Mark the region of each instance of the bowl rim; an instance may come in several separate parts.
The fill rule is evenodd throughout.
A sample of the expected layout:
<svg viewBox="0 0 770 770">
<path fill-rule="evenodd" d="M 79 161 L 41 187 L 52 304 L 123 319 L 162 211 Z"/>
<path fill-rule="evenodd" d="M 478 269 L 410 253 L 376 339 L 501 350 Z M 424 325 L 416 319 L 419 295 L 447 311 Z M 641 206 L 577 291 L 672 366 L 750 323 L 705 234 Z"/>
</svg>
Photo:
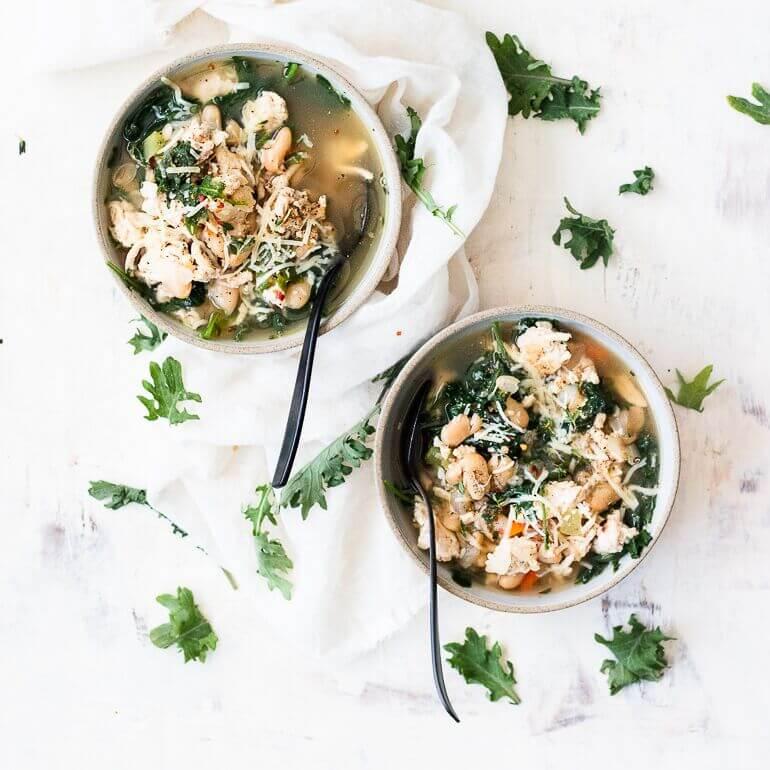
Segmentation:
<svg viewBox="0 0 770 770">
<path fill-rule="evenodd" d="M 326 60 L 301 48 L 266 38 L 257 38 L 247 43 L 226 43 L 199 49 L 174 59 L 155 70 L 130 92 L 117 109 L 105 130 L 97 152 L 91 187 L 92 213 L 101 261 L 112 262 L 112 249 L 107 222 L 101 218 L 104 203 L 99 194 L 100 183 L 113 145 L 111 139 L 125 120 L 129 110 L 146 91 L 171 72 L 213 56 L 251 55 L 260 56 L 274 56 L 308 66 L 321 74 L 350 98 L 351 107 L 370 132 L 382 165 L 382 172 L 388 193 L 385 197 L 384 223 L 377 248 L 370 258 L 371 262 L 349 295 L 336 310 L 322 321 L 320 335 L 330 331 L 345 321 L 371 297 L 387 271 L 398 242 L 402 217 L 401 175 L 393 144 L 377 112 L 351 82 Z M 168 334 L 196 347 L 216 352 L 238 355 L 257 355 L 297 349 L 303 344 L 305 326 L 290 335 L 256 341 L 204 340 L 193 331 L 171 322 L 164 313 L 158 312 L 113 274 L 113 279 L 133 307 Z"/>
<path fill-rule="evenodd" d="M 520 614 L 531 614 L 557 611 L 579 605 L 605 593 L 622 581 L 645 559 L 659 539 L 668 521 L 676 499 L 680 480 L 681 460 L 679 431 L 674 410 L 655 371 L 640 352 L 622 336 L 604 324 L 590 317 L 571 310 L 553 306 L 525 304 L 496 307 L 475 313 L 444 328 L 427 340 L 410 358 L 394 381 L 383 403 L 380 419 L 383 426 L 394 421 L 393 409 L 397 395 L 410 384 L 414 372 L 440 345 L 469 327 L 483 321 L 505 320 L 510 315 L 542 315 L 566 322 L 578 322 L 603 333 L 638 360 L 665 405 L 665 413 L 673 430 L 673 444 L 670 448 L 672 469 L 671 494 L 668 504 L 662 512 L 660 526 L 638 559 L 629 559 L 614 572 L 608 582 L 572 599 L 550 604 L 537 604 L 518 606 L 505 604 L 478 596 L 442 575 L 438 575 L 439 585 L 459 598 L 491 610 Z M 407 540 L 397 523 L 390 506 L 391 501 L 384 486 L 383 466 L 384 458 L 384 430 L 377 430 L 375 445 L 375 480 L 378 501 L 388 523 L 397 539 L 425 573 L 429 572 L 427 558 L 423 559 Z"/>
</svg>

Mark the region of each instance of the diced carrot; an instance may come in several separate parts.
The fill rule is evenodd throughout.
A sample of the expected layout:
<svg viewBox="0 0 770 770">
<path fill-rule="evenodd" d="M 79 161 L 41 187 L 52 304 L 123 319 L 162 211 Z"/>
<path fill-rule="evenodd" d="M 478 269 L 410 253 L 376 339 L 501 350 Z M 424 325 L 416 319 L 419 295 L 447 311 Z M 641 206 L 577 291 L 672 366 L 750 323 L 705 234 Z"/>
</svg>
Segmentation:
<svg viewBox="0 0 770 770">
<path fill-rule="evenodd" d="M 529 571 L 524 577 L 519 587 L 522 590 L 528 590 L 532 588 L 537 581 L 538 577 L 537 572 L 533 571 Z"/>
<path fill-rule="evenodd" d="M 509 537 L 515 536 L 519 534 L 523 531 L 525 527 L 524 523 L 518 522 L 512 522 L 509 532 Z"/>
</svg>

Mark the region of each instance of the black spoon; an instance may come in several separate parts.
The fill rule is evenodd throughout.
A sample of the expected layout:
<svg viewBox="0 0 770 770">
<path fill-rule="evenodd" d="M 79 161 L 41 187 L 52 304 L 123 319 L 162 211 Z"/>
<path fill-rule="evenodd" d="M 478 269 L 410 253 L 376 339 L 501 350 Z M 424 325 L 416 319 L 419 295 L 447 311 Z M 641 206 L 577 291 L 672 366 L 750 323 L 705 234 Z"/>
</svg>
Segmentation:
<svg viewBox="0 0 770 770">
<path fill-rule="evenodd" d="M 283 441 L 272 482 L 273 488 L 280 488 L 285 486 L 289 478 L 298 447 L 305 415 L 310 386 L 315 350 L 326 299 L 346 259 L 346 255 L 340 251 L 320 282 L 308 320 Z"/>
<path fill-rule="evenodd" d="M 412 487 L 421 497 L 427 512 L 429 527 L 429 552 L 430 598 L 429 618 L 432 664 L 434 681 L 438 695 L 446 711 L 457 723 L 461 722 L 448 697 L 443 676 L 439 635 L 437 583 L 436 534 L 432 507 L 429 499 L 419 479 L 419 474 L 424 452 L 424 441 L 420 418 L 425 400 L 431 388 L 431 381 L 426 381 L 418 390 L 408 408 L 403 426 L 402 455 L 402 463 L 408 479 Z"/>
<path fill-rule="evenodd" d="M 300 440 L 309 394 L 315 350 L 325 301 L 344 263 L 364 236 L 368 219 L 368 192 L 365 184 L 356 228 L 339 245 L 340 250 L 322 278 L 315 296 L 308 320 L 284 436 L 272 483 L 273 488 L 282 488 L 288 482 Z"/>
</svg>

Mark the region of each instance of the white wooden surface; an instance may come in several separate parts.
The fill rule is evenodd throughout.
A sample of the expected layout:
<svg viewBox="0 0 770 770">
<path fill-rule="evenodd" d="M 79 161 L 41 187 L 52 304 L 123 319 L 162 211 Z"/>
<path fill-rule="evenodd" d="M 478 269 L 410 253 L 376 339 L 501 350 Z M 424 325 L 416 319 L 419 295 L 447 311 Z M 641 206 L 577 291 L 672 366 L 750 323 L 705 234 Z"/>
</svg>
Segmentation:
<svg viewBox="0 0 770 770">
<path fill-rule="evenodd" d="M 452 725 L 433 700 L 423 617 L 348 672 L 313 672 L 266 627 L 248 636 L 236 632 L 246 599 L 231 591 L 215 567 L 138 511 L 119 517 L 87 501 L 84 487 L 108 437 L 126 456 L 142 450 L 138 432 L 110 436 L 111 384 L 137 371 L 122 344 L 131 312 L 116 296 L 94 297 L 95 326 L 73 329 L 67 314 L 95 261 L 93 240 L 84 242 L 72 221 L 88 217 L 91 157 L 103 125 L 81 125 L 71 116 L 95 99 L 107 116 L 137 79 L 177 52 L 220 40 L 224 30 L 201 15 L 182 25 L 169 51 L 124 64 L 45 77 L 26 77 L 7 85 L 2 118 L 4 232 L 0 294 L 0 517 L 0 766 L 10 768 L 265 767 L 360 768 L 491 765 L 547 768 L 588 763 L 597 767 L 766 767 L 770 697 L 766 660 L 770 579 L 768 336 L 770 131 L 729 110 L 723 95 L 748 92 L 752 79 L 770 85 L 767 51 L 770 6 L 762 2 L 591 2 L 446 0 L 482 30 L 512 31 L 559 73 L 578 74 L 603 87 L 603 111 L 581 138 L 572 124 L 516 120 L 509 123 L 505 157 L 489 211 L 468 242 L 485 307 L 516 302 L 558 304 L 595 316 L 635 342 L 667 382 L 676 366 L 691 374 L 708 362 L 728 381 L 700 414 L 678 410 L 684 461 L 679 501 L 662 540 L 642 566 L 610 595 L 566 612 L 540 617 L 499 617 L 442 595 L 444 639 L 459 638 L 466 624 L 496 633 L 516 667 L 523 705 L 492 704 L 450 671 L 447 682 L 464 723 Z M 661 682 L 610 696 L 598 669 L 604 654 L 591 636 L 625 620 L 632 611 L 679 638 L 668 647 L 672 666 Z M 146 630 L 164 619 L 152 597 L 179 584 L 192 586 L 220 636 L 221 646 L 205 666 L 187 665 L 147 643 Z M 588 214 L 606 217 L 617 230 L 617 252 L 608 268 L 581 273 L 567 253 L 549 241 L 563 210 L 562 195 Z M 646 163 L 657 171 L 655 191 L 647 197 L 617 196 L 617 187 Z M 53 202 L 57 243 L 44 242 L 45 208 Z M 15 158 L 16 133 L 27 137 L 29 154 Z"/>
</svg>

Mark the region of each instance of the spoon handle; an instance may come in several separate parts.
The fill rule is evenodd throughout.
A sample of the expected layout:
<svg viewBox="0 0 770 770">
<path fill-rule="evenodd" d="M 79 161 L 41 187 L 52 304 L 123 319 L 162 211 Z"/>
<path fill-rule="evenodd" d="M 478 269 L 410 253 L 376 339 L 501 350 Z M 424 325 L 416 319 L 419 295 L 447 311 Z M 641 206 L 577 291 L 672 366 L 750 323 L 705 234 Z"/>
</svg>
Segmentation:
<svg viewBox="0 0 770 770">
<path fill-rule="evenodd" d="M 344 258 L 340 257 L 325 274 L 320 282 L 308 320 L 284 436 L 272 483 L 273 488 L 283 488 L 289 479 L 298 447 L 305 415 L 310 386 L 315 351 L 326 298 L 344 262 Z"/>
<path fill-rule="evenodd" d="M 439 632 L 437 582 L 437 559 L 435 522 L 432 507 L 428 497 L 421 485 L 417 486 L 427 512 L 429 526 L 430 596 L 429 619 L 432 665 L 434 682 L 441 701 L 446 711 L 457 723 L 461 722 L 449 699 L 443 676 Z"/>
</svg>

